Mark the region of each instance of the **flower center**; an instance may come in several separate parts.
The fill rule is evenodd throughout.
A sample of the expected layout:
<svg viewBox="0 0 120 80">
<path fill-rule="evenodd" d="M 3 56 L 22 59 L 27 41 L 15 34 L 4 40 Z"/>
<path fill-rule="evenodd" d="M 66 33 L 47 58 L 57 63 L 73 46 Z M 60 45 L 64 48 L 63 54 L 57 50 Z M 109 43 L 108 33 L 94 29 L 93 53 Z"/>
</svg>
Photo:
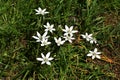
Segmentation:
<svg viewBox="0 0 120 80">
<path fill-rule="evenodd" d="M 70 28 L 68 31 L 69 35 L 71 32 Z"/>
<path fill-rule="evenodd" d="M 47 62 L 49 61 L 48 58 L 44 58 L 44 61 Z"/>
<path fill-rule="evenodd" d="M 94 51 L 93 55 L 96 56 L 96 53 Z"/>
</svg>

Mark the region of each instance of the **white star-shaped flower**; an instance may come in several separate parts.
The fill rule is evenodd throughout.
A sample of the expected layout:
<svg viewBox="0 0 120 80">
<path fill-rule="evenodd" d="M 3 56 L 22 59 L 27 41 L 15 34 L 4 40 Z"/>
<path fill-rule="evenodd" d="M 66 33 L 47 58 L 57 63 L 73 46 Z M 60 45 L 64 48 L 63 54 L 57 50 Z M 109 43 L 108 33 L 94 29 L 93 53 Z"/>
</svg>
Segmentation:
<svg viewBox="0 0 120 80">
<path fill-rule="evenodd" d="M 47 29 L 44 30 L 48 32 L 49 30 L 52 34 L 54 30 L 55 31 L 54 27 L 53 29 L 54 25 L 52 24 L 51 26 L 49 23 L 48 21 L 46 25 L 43 26 Z"/>
<path fill-rule="evenodd" d="M 39 8 L 34 10 L 37 12 L 36 15 L 40 15 L 38 14 L 44 15 L 50 13 L 45 11 L 47 10 L 45 9 L 42 10 L 39 6 Z"/>
<path fill-rule="evenodd" d="M 92 34 L 87 35 L 89 34 L 87 33 L 84 34 L 86 35 L 81 34 L 82 37 L 88 41 L 90 41 L 92 38 Z"/>
<path fill-rule="evenodd" d="M 36 42 L 41 42 L 42 39 L 45 38 L 43 39 L 48 39 L 49 37 L 48 35 L 47 37 L 47 32 L 45 32 L 41 37 L 41 35 L 37 30 L 37 36 L 32 36 L 35 40 L 36 38 Z"/>
<path fill-rule="evenodd" d="M 58 46 L 63 45 L 65 41 L 63 40 L 62 42 L 61 37 L 58 38 L 58 40 L 55 36 L 54 39 Z"/>
<path fill-rule="evenodd" d="M 92 59 L 96 58 L 100 59 L 101 58 L 99 54 L 101 54 L 101 52 L 97 52 L 97 48 L 95 48 L 94 51 L 88 51 L 90 52 L 86 55 L 88 56 L 92 56 Z"/>
<path fill-rule="evenodd" d="M 42 52 L 41 54 L 42 58 L 36 58 L 38 61 L 42 61 L 41 64 L 45 64 L 46 62 L 47 65 L 51 65 L 50 61 L 54 59 L 55 58 L 50 57 L 50 53 L 49 51 L 46 55 L 46 57 Z"/>
<path fill-rule="evenodd" d="M 77 30 L 73 30 L 73 26 L 70 27 L 70 28 L 66 25 L 65 24 L 65 29 L 61 29 L 65 32 L 64 35 L 69 35 L 73 36 L 73 33 L 79 32 Z"/>
<path fill-rule="evenodd" d="M 41 46 L 43 46 L 51 44 L 52 43 L 47 41 L 49 40 L 44 38 L 41 40 Z"/>
<path fill-rule="evenodd" d="M 64 35 L 63 39 L 64 37 L 65 39 L 65 41 L 70 41 L 68 42 L 72 43 L 72 40 L 76 39 L 72 37 L 74 36 L 68 35 Z"/>
</svg>

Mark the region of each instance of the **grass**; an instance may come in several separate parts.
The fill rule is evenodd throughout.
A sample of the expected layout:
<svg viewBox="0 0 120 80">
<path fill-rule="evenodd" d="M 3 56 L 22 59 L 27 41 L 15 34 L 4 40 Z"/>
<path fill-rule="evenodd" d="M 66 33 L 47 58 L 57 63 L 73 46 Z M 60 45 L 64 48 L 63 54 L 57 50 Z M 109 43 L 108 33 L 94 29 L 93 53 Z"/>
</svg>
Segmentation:
<svg viewBox="0 0 120 80">
<path fill-rule="evenodd" d="M 9 0 L 0 0 L 0 75 L 1 79 L 12 80 L 39 80 L 43 79 L 48 80 L 70 80 L 68 79 L 75 80 L 120 80 L 119 66 L 120 68 L 120 22 L 119 24 L 120 18 L 120 1 L 118 0 L 62 0 Z M 72 44 L 67 43 L 59 47 L 55 45 L 54 41 L 52 41 L 53 36 L 60 36 L 63 34 L 58 26 L 59 24 L 64 29 L 64 25 L 73 26 L 80 32 L 75 34 L 76 40 L 74 40 Z M 44 33 L 43 25 L 47 22 L 51 22 L 50 23 L 55 25 L 55 29 L 59 30 L 54 33 L 51 38 L 52 44 L 45 47 L 41 47 L 39 43 L 36 43 L 32 36 L 36 35 L 36 31 L 39 31 L 40 33 Z M 45 65 L 41 65 L 41 62 L 36 61 L 36 57 L 40 57 L 42 52 L 46 53 L 50 50 L 51 56 L 55 58 L 51 62 L 52 66 Z M 91 33 L 95 36 L 98 41 L 98 45 L 93 44 L 93 46 L 80 37 L 80 33 L 81 34 L 87 33 L 85 32 Z M 96 59 L 92 60 L 91 58 L 86 56 L 89 50 L 93 50 L 96 46 L 102 54 L 100 59 Z M 46 8 L 50 13 L 43 17 L 40 15 L 35 15 L 35 9 L 39 8 L 37 7 Z"/>
</svg>

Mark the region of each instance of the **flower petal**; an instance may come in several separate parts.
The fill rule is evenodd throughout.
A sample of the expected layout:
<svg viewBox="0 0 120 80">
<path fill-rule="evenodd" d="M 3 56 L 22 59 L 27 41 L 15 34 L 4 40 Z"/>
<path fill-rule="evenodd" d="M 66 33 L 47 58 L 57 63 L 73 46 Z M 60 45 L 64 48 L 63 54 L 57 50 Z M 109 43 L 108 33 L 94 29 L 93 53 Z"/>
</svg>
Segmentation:
<svg viewBox="0 0 120 80">
<path fill-rule="evenodd" d="M 36 60 L 41 61 L 43 61 L 43 58 L 36 58 Z"/>
<path fill-rule="evenodd" d="M 65 31 L 69 29 L 67 25 L 65 25 Z"/>
<path fill-rule="evenodd" d="M 41 36 L 39 32 L 37 30 L 37 35 L 40 39 Z"/>
<path fill-rule="evenodd" d="M 35 39 L 39 39 L 39 38 L 35 36 L 31 36 Z"/>
<path fill-rule="evenodd" d="M 55 36 L 54 38 L 55 42 L 57 42 L 57 38 Z"/>
<path fill-rule="evenodd" d="M 96 49 L 95 47 L 94 52 L 97 53 L 97 48 Z"/>
<path fill-rule="evenodd" d="M 102 58 L 98 55 L 96 55 L 96 58 L 100 59 Z"/>
<path fill-rule="evenodd" d="M 77 33 L 78 31 L 77 30 L 73 30 L 72 33 Z"/>
<path fill-rule="evenodd" d="M 41 53 L 42 58 L 44 59 L 45 57 L 43 53 Z"/>
<path fill-rule="evenodd" d="M 46 58 L 49 58 L 50 54 L 50 53 L 49 51 L 46 55 Z"/>
<path fill-rule="evenodd" d="M 45 61 L 42 61 L 41 64 L 45 64 Z"/>
<path fill-rule="evenodd" d="M 51 64 L 49 61 L 45 63 L 48 65 L 52 65 Z"/>
<path fill-rule="evenodd" d="M 86 55 L 88 56 L 92 56 L 94 54 L 90 53 L 88 54 Z"/>
<path fill-rule="evenodd" d="M 93 55 L 92 58 L 93 59 L 96 57 Z"/>
<path fill-rule="evenodd" d="M 36 40 L 36 42 L 41 42 L 41 40 Z"/>
<path fill-rule="evenodd" d="M 67 40 L 71 43 L 72 43 L 72 40 Z"/>
<path fill-rule="evenodd" d="M 86 38 L 86 36 L 82 34 L 80 35 L 84 38 Z"/>
<path fill-rule="evenodd" d="M 50 61 L 52 60 L 55 59 L 51 57 L 47 59 Z"/>
<path fill-rule="evenodd" d="M 49 32 L 45 32 L 43 35 L 43 37 L 47 37 L 46 36 L 48 33 Z"/>
<path fill-rule="evenodd" d="M 96 54 L 101 54 L 101 52 L 96 52 Z"/>
<path fill-rule="evenodd" d="M 73 26 L 71 26 L 70 29 L 71 32 L 73 30 Z"/>
</svg>

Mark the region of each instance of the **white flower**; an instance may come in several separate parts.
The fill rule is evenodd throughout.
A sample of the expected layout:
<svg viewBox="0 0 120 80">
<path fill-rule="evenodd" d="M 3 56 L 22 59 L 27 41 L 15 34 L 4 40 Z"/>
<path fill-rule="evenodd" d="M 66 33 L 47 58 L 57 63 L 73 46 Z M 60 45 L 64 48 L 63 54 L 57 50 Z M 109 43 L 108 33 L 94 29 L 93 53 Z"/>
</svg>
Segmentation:
<svg viewBox="0 0 120 80">
<path fill-rule="evenodd" d="M 48 24 L 43 26 L 46 28 L 45 31 L 50 31 L 51 33 L 56 30 L 52 27 L 54 27 L 53 23 L 51 26 L 49 23 L 49 22 L 46 23 Z"/>
<path fill-rule="evenodd" d="M 90 42 L 91 44 L 95 43 L 96 45 L 97 42 L 95 38 L 91 38 Z"/>
<path fill-rule="evenodd" d="M 41 41 L 43 38 L 48 39 L 49 37 L 48 35 L 47 37 L 47 32 L 45 32 L 41 37 L 41 35 L 37 30 L 37 36 L 32 36 L 35 40 L 36 38 L 36 42 L 41 42 Z"/>
<path fill-rule="evenodd" d="M 86 55 L 88 56 L 92 56 L 92 59 L 96 58 L 100 59 L 101 58 L 99 54 L 101 54 L 101 52 L 97 52 L 97 48 L 95 48 L 94 51 L 88 51 L 90 52 Z"/>
<path fill-rule="evenodd" d="M 90 41 L 91 44 L 95 43 L 96 44 L 97 43 L 96 39 L 92 37 L 92 34 L 85 33 L 85 35 L 82 34 L 80 35 L 88 41 Z"/>
<path fill-rule="evenodd" d="M 68 42 L 72 43 L 72 40 L 76 39 L 72 37 L 74 36 L 68 35 L 64 35 L 63 39 L 64 37 L 65 39 L 65 41 L 70 41 Z"/>
<path fill-rule="evenodd" d="M 52 43 L 47 41 L 49 40 L 44 38 L 41 40 L 41 46 L 43 46 L 51 44 Z"/>
<path fill-rule="evenodd" d="M 80 35 L 88 41 L 90 41 L 92 38 L 92 34 L 87 35 L 89 34 L 87 33 L 86 32 L 84 36 L 83 34 Z"/>
<path fill-rule="evenodd" d="M 45 9 L 42 10 L 39 6 L 39 8 L 34 10 L 37 12 L 36 15 L 40 14 L 43 15 L 50 13 L 45 11 L 47 10 Z"/>
<path fill-rule="evenodd" d="M 63 45 L 65 41 L 63 40 L 62 42 L 61 37 L 58 38 L 58 40 L 55 36 L 54 39 L 58 46 Z"/>
<path fill-rule="evenodd" d="M 70 28 L 66 25 L 65 24 L 65 29 L 61 29 L 65 32 L 64 35 L 71 35 L 72 37 L 73 33 L 79 32 L 77 30 L 73 30 L 73 26 L 70 27 Z"/>
<path fill-rule="evenodd" d="M 45 57 L 43 53 L 41 53 L 42 58 L 36 58 L 38 61 L 42 61 L 41 64 L 45 64 L 46 63 L 47 65 L 51 65 L 51 63 L 49 61 L 53 60 L 54 58 L 50 57 L 50 52 L 48 52 Z M 49 57 L 50 57 L 50 58 Z"/>
</svg>

